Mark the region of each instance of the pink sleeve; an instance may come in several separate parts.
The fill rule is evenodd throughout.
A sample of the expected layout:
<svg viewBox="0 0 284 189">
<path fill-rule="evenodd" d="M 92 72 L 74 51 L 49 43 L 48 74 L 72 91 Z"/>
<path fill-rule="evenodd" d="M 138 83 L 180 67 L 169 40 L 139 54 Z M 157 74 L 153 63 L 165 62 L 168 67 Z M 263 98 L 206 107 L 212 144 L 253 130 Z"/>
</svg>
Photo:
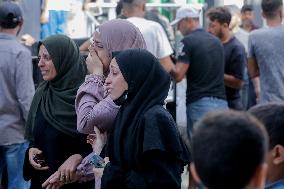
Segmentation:
<svg viewBox="0 0 284 189">
<path fill-rule="evenodd" d="M 85 81 L 78 90 L 75 105 L 77 116 L 77 130 L 82 133 L 86 134 L 90 134 L 94 133 L 94 126 L 96 126 L 100 129 L 106 130 L 111 127 L 119 109 L 119 106 L 116 105 L 109 96 L 104 98 L 104 90 L 103 86 L 104 82 L 104 78 L 101 76 L 92 74 L 86 76 Z"/>
</svg>

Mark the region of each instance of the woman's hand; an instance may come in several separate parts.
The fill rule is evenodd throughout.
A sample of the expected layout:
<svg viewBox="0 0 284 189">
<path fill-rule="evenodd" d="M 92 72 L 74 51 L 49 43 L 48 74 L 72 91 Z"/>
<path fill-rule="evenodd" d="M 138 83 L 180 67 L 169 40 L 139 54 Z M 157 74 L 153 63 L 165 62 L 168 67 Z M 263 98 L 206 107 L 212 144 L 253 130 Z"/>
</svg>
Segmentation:
<svg viewBox="0 0 284 189">
<path fill-rule="evenodd" d="M 58 168 L 59 176 L 59 180 L 64 183 L 70 183 L 75 181 L 76 179 L 76 172 L 77 166 L 81 163 L 82 159 L 83 159 L 81 155 L 77 154 L 75 154 L 71 156 Z"/>
<path fill-rule="evenodd" d="M 97 154 L 99 155 L 101 152 L 103 148 L 106 143 L 107 139 L 107 132 L 101 133 L 99 129 L 95 126 L 94 127 L 94 132 L 96 133 L 95 138 L 96 136 L 96 139 L 92 146 L 93 147 L 93 151 Z"/>
<path fill-rule="evenodd" d="M 89 47 L 89 50 L 90 52 L 86 60 L 87 70 L 88 68 L 89 73 L 91 73 L 103 76 L 103 72 L 104 72 L 103 68 L 103 64 L 99 57 L 98 56 L 96 50 L 91 47 Z"/>
<path fill-rule="evenodd" d="M 100 154 L 103 148 L 106 143 L 107 138 L 107 134 L 106 132 L 102 133 L 100 131 L 95 125 L 94 128 L 95 134 L 89 134 L 87 137 L 87 143 L 91 144 L 93 149 L 93 152 L 97 153 L 95 154 Z"/>
<path fill-rule="evenodd" d="M 104 169 L 105 168 L 93 168 L 93 171 L 95 175 L 95 189 L 97 189 L 101 188 L 101 179 L 103 175 Z M 107 156 L 105 159 L 104 157 L 105 164 L 109 163 L 109 159 Z"/>
<path fill-rule="evenodd" d="M 37 148 L 30 148 L 29 151 L 29 161 L 32 166 L 37 170 L 46 170 L 50 168 L 47 166 L 42 167 L 40 163 L 37 162 L 33 159 L 37 156 L 41 156 L 42 155 L 42 151 Z M 44 159 L 40 160 L 43 161 L 44 161 Z"/>
<path fill-rule="evenodd" d="M 49 177 L 42 185 L 42 188 L 51 189 L 58 189 L 65 184 L 66 184 L 68 183 L 61 182 L 60 179 L 60 175 L 59 171 L 57 171 Z"/>
</svg>

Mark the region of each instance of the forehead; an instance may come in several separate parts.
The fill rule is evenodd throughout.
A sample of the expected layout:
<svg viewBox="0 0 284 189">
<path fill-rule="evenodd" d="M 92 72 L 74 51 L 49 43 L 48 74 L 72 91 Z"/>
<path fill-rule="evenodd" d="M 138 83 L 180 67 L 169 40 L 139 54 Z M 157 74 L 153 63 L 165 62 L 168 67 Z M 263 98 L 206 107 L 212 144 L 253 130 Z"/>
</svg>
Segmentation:
<svg viewBox="0 0 284 189">
<path fill-rule="evenodd" d="M 216 20 L 213 21 L 208 18 L 207 19 L 207 23 L 211 26 L 217 26 L 221 24 Z"/>
<path fill-rule="evenodd" d="M 254 12 L 251 10 L 247 10 L 240 13 L 244 14 L 252 14 Z"/>
<path fill-rule="evenodd" d="M 45 46 L 44 45 L 40 45 L 39 51 L 40 53 L 49 54 Z"/>
<path fill-rule="evenodd" d="M 93 40 L 100 41 L 101 41 L 101 34 L 99 32 L 95 31 L 93 35 Z"/>
<path fill-rule="evenodd" d="M 115 58 L 114 57 L 111 61 L 110 65 L 113 67 L 119 68 L 117 62 Z"/>
</svg>

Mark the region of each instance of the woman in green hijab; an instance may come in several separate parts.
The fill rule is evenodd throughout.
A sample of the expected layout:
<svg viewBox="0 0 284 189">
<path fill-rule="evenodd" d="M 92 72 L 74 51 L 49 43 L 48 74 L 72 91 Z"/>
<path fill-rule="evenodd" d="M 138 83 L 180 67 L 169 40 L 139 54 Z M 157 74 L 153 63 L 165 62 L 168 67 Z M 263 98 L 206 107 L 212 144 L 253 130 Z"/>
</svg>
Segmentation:
<svg viewBox="0 0 284 189">
<path fill-rule="evenodd" d="M 66 183 L 70 182 L 75 176 L 76 167 L 81 161 L 84 156 L 92 151 L 91 146 L 86 143 L 86 136 L 78 133 L 76 129 L 76 123 L 75 100 L 77 89 L 84 80 L 86 73 L 86 68 L 80 55 L 79 50 L 75 43 L 69 37 L 62 35 L 56 35 L 47 38 L 43 41 L 39 43 L 39 50 L 38 57 L 39 61 L 38 65 L 44 80 L 39 86 L 35 94 L 30 110 L 26 127 L 26 137 L 30 142 L 30 147 L 27 153 L 26 165 L 24 173 L 25 179 L 31 180 L 31 185 L 30 189 L 37 189 L 42 188 L 42 184 L 55 172 L 57 172 L 61 182 Z M 91 188 L 91 183 L 78 184 L 78 183 L 64 185 L 64 189 L 86 188 Z"/>
</svg>

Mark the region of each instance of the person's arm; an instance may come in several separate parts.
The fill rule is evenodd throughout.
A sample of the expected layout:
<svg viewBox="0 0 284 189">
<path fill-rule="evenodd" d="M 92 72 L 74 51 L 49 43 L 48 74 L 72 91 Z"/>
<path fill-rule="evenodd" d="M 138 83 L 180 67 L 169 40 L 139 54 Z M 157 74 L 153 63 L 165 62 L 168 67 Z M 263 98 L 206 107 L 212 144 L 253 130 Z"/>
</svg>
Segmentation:
<svg viewBox="0 0 284 189">
<path fill-rule="evenodd" d="M 82 84 L 77 92 L 77 96 L 76 98 L 75 105 L 77 116 L 77 130 L 82 133 L 89 134 L 94 133 L 94 126 L 98 127 L 98 128 L 103 130 L 107 130 L 111 127 L 119 108 L 112 100 L 109 96 L 105 97 L 105 93 L 103 85 L 104 85 L 103 66 L 101 61 L 96 53 L 94 49 L 90 48 L 90 52 L 86 60 L 87 69 L 91 74 L 87 76 L 84 83 Z"/>
<path fill-rule="evenodd" d="M 259 101 L 261 89 L 260 88 L 260 84 L 259 75 L 260 77 L 259 67 L 256 59 L 254 47 L 254 39 L 253 34 L 251 34 L 249 35 L 248 44 L 248 69 L 249 75 L 252 81 L 254 88 L 256 96 L 256 102 L 258 102 Z"/>
<path fill-rule="evenodd" d="M 175 81 L 177 82 L 181 81 L 184 77 L 186 73 L 189 68 L 189 64 L 188 64 L 181 62 L 178 61 L 174 66 L 170 72 L 170 74 Z"/>
<path fill-rule="evenodd" d="M 165 56 L 167 57 L 161 58 L 159 59 L 160 63 L 168 73 L 173 69 L 174 65 L 170 57 L 171 56 Z"/>
<path fill-rule="evenodd" d="M 167 72 L 170 72 L 172 69 L 174 65 L 172 60 L 170 57 L 171 54 L 173 54 L 173 51 L 168 39 L 164 30 L 160 24 L 158 24 L 153 26 L 157 27 L 152 29 L 156 29 L 156 40 L 157 46 L 155 54 L 159 60 L 161 65 L 162 65 Z"/>
<path fill-rule="evenodd" d="M 250 77 L 253 83 L 254 88 L 256 95 L 257 102 L 259 101 L 260 93 L 260 85 L 259 74 L 260 76 L 259 72 L 259 68 L 255 58 L 254 57 L 250 57 L 248 60 L 248 69 Z"/>
<path fill-rule="evenodd" d="M 227 70 L 229 70 L 225 73 L 224 74 L 224 82 L 226 87 L 228 87 L 236 89 L 241 89 L 244 83 L 243 79 L 244 77 L 244 73 L 246 62 L 246 56 L 244 48 L 245 47 L 237 46 L 233 51 L 231 55 L 229 64 Z"/>
<path fill-rule="evenodd" d="M 49 19 L 48 5 L 47 7 L 48 3 L 48 0 L 43 0 L 42 9 L 40 20 L 40 22 L 41 24 L 48 23 Z"/>
<path fill-rule="evenodd" d="M 232 75 L 226 74 L 224 74 L 224 80 L 225 86 L 236 89 L 241 89 L 241 86 L 242 88 L 244 82 L 243 81 L 243 80 L 237 78 Z"/>
<path fill-rule="evenodd" d="M 27 120 L 27 118 L 30 107 L 35 91 L 35 89 L 33 80 L 32 75 L 33 75 L 32 71 L 32 60 L 30 52 L 26 51 L 21 51 L 18 55 L 16 59 L 16 71 L 15 75 L 16 79 L 16 92 L 18 103 L 19 101 L 19 106 L 21 110 L 24 120 Z"/>
<path fill-rule="evenodd" d="M 75 104 L 77 115 L 77 127 L 78 131 L 82 133 L 89 134 L 94 133 L 94 126 L 96 126 L 101 129 L 101 127 L 105 129 L 111 127 L 112 124 L 115 118 L 119 108 L 111 99 L 108 95 L 105 99 L 104 96 L 104 90 L 103 86 L 104 80 L 102 76 L 94 75 L 96 74 L 92 74 L 87 76 L 85 81 L 80 87 L 78 91 Z"/>
</svg>

